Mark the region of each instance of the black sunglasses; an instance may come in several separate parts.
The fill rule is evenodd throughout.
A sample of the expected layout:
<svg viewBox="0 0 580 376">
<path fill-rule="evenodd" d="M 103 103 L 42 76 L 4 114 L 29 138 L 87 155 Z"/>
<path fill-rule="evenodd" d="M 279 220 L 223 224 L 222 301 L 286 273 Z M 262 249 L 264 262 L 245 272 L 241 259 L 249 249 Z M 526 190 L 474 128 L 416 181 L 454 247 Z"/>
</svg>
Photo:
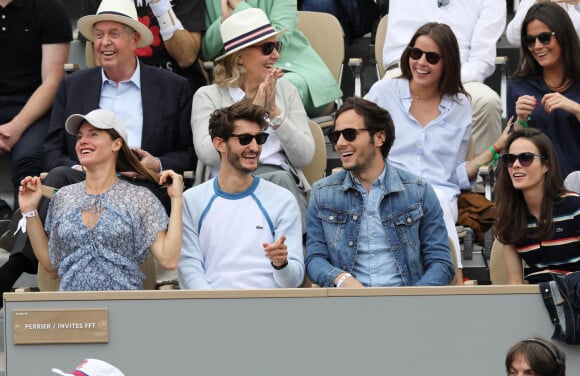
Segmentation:
<svg viewBox="0 0 580 376">
<path fill-rule="evenodd" d="M 334 130 L 333 130 L 328 133 L 329 140 L 330 140 L 332 144 L 336 144 L 338 141 L 341 135 L 342 135 L 345 140 L 351 142 L 355 140 L 359 131 L 369 131 L 369 129 L 361 129 L 347 128 L 340 131 Z"/>
<path fill-rule="evenodd" d="M 535 44 L 537 38 L 542 44 L 546 45 L 550 43 L 552 36 L 556 34 L 555 32 L 543 32 L 535 36 L 531 35 L 525 35 L 522 37 L 522 41 L 524 45 L 528 47 L 533 47 Z"/>
<path fill-rule="evenodd" d="M 282 47 L 282 42 L 278 41 L 275 42 L 268 42 L 261 44 L 250 46 L 257 48 L 261 48 L 262 52 L 262 54 L 266 56 L 272 54 L 275 48 L 276 52 L 280 52 Z"/>
<path fill-rule="evenodd" d="M 410 52 L 410 57 L 415 60 L 419 60 L 422 56 L 424 54 L 426 55 L 426 59 L 428 63 L 433 65 L 437 64 L 440 60 L 442 56 L 439 54 L 435 52 L 427 52 L 415 47 L 409 47 L 411 46 L 407 47 Z"/>
<path fill-rule="evenodd" d="M 260 145 L 264 144 L 268 138 L 269 134 L 265 132 L 261 132 L 255 135 L 254 135 L 246 133 L 242 134 L 232 134 L 228 137 L 234 137 L 238 138 L 239 143 L 244 146 L 249 144 L 251 143 L 253 139 L 255 139 L 257 144 Z"/>
<path fill-rule="evenodd" d="M 516 160 L 519 160 L 520 165 L 523 167 L 529 167 L 532 163 L 535 156 L 543 160 L 547 159 L 544 156 L 537 154 L 529 152 L 525 152 L 516 155 L 514 154 L 503 154 L 502 159 L 503 163 L 508 167 L 512 168 Z"/>
</svg>

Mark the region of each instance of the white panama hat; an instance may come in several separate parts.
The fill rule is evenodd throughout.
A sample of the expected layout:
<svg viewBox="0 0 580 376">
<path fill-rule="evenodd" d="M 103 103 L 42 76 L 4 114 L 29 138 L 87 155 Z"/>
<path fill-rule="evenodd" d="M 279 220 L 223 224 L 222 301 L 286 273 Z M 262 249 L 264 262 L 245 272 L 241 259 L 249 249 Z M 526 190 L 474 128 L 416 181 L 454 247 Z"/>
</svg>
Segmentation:
<svg viewBox="0 0 580 376">
<path fill-rule="evenodd" d="M 287 30 L 276 31 L 263 11 L 258 8 L 251 8 L 233 14 L 221 23 L 220 28 L 220 32 L 226 53 L 214 60 L 218 61 L 235 52 L 255 44 L 260 41 L 264 40 L 273 36 L 278 36 L 284 34 Z"/>
<path fill-rule="evenodd" d="M 95 23 L 103 21 L 112 21 L 121 23 L 129 26 L 140 34 L 140 38 L 137 47 L 145 47 L 150 45 L 153 41 L 153 34 L 147 27 L 138 20 L 137 13 L 133 0 L 102 0 L 97 10 L 96 15 L 88 15 L 80 18 L 77 23 L 78 28 L 84 37 L 94 43 L 94 36 L 93 27 Z"/>
</svg>

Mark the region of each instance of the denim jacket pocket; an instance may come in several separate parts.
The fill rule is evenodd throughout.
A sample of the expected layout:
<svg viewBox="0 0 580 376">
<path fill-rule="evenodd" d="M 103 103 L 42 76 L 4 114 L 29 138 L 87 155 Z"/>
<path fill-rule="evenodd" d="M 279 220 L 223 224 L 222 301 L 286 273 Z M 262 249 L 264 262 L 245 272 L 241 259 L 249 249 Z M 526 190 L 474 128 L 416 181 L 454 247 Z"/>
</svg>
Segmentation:
<svg viewBox="0 0 580 376">
<path fill-rule="evenodd" d="M 424 214 L 422 206 L 414 206 L 396 216 L 394 219 L 395 227 L 399 240 L 406 248 L 410 247 L 413 249 L 417 247 L 419 243 L 419 228 L 420 222 Z"/>
<path fill-rule="evenodd" d="M 342 242 L 344 242 L 344 234 L 346 231 L 346 225 L 348 218 L 348 213 L 332 208 L 319 208 L 318 217 L 321 221 L 331 260 L 337 263 L 338 252 L 343 246 Z"/>
</svg>

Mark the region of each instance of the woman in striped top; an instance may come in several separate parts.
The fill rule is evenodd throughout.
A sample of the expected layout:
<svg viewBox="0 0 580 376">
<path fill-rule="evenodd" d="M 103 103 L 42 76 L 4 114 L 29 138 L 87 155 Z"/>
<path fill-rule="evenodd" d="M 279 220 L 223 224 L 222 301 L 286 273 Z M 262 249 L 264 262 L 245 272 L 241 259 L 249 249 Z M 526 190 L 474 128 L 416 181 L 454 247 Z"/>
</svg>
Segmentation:
<svg viewBox="0 0 580 376">
<path fill-rule="evenodd" d="M 580 245 L 579 241 L 580 219 L 580 195 L 565 190 L 558 160 L 552 144 L 548 137 L 537 129 L 525 128 L 512 133 L 508 140 L 506 150 L 498 167 L 499 173 L 496 189 L 496 197 L 498 216 L 495 226 L 495 232 L 498 240 L 505 244 L 504 260 L 510 284 L 522 284 L 524 279 L 532 283 L 536 283 L 550 279 L 549 273 L 553 272 L 566 274 L 580 270 Z"/>
</svg>

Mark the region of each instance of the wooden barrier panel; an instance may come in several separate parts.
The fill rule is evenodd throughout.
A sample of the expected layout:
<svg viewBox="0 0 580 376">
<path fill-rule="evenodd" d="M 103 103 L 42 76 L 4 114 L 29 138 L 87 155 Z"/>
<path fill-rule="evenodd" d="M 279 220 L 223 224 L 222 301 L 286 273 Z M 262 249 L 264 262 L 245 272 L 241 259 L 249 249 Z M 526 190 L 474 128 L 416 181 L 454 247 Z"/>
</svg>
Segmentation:
<svg viewBox="0 0 580 376">
<path fill-rule="evenodd" d="M 349 375 L 457 375 L 484 376 L 505 374 L 503 363 L 507 349 L 519 340 L 533 336 L 551 337 L 553 329 L 536 286 L 451 286 L 426 288 L 326 289 L 295 289 L 228 291 L 167 291 L 54 293 L 5 293 L 5 351 L 7 376 L 48 375 L 53 367 L 69 372 L 85 357 L 103 359 L 117 366 L 128 376 L 191 375 Z M 25 310 L 57 310 L 108 309 L 108 343 L 17 345 L 13 343 L 13 312 Z M 577 374 L 580 369 L 580 348 L 558 343 L 567 354 L 569 374 Z"/>
</svg>

